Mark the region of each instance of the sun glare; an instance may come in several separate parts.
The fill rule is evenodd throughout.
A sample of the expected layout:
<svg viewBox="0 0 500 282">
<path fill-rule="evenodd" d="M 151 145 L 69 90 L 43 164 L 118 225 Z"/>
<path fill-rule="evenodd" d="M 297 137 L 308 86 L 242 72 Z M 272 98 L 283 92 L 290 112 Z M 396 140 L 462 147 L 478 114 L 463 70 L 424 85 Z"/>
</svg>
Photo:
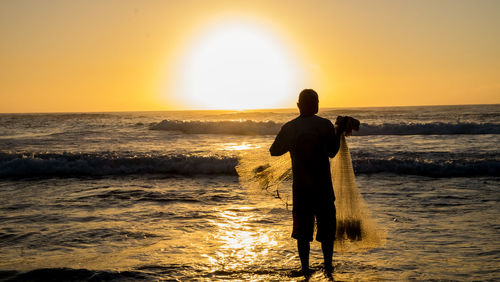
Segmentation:
<svg viewBox="0 0 500 282">
<path fill-rule="evenodd" d="M 208 109 L 231 109 L 236 110 L 283 107 L 292 106 L 298 92 L 303 86 L 303 75 L 297 59 L 279 38 L 276 34 L 257 25 L 238 22 L 227 22 L 211 28 L 203 34 L 188 48 L 185 56 L 181 59 L 174 90 L 181 101 L 187 108 Z"/>
</svg>

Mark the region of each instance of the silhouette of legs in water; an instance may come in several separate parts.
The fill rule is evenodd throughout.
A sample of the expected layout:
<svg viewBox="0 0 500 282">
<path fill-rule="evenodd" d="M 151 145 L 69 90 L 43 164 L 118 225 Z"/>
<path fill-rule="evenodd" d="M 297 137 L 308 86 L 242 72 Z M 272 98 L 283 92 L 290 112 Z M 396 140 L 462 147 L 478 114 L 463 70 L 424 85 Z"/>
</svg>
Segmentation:
<svg viewBox="0 0 500 282">
<path fill-rule="evenodd" d="M 309 260 L 310 244 L 308 240 L 297 239 L 297 245 L 300 259 L 302 267 L 302 272 L 304 276 L 308 276 L 310 273 L 309 264 Z"/>
<path fill-rule="evenodd" d="M 329 240 L 321 243 L 324 260 L 324 268 L 325 272 L 327 275 L 332 273 L 333 271 L 332 259 L 333 255 L 333 250 L 334 244 L 333 240 Z"/>
<path fill-rule="evenodd" d="M 297 240 L 297 245 L 300 259 L 302 267 L 302 272 L 304 276 L 309 276 L 311 272 L 309 266 L 309 262 L 310 244 L 308 240 L 301 240 Z M 333 271 L 333 267 L 332 262 L 334 242 L 330 240 L 321 243 L 324 261 L 324 268 L 325 274 L 330 275 Z"/>
</svg>

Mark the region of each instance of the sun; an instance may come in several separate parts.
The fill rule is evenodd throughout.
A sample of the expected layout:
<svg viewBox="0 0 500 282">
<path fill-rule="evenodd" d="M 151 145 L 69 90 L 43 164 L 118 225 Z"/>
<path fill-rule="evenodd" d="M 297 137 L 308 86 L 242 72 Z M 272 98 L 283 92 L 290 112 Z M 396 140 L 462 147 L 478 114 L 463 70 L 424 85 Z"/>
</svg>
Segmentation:
<svg viewBox="0 0 500 282">
<path fill-rule="evenodd" d="M 304 85 L 303 80 L 304 75 L 298 59 L 277 34 L 259 25 L 246 22 L 231 21 L 218 24 L 210 28 L 196 39 L 186 51 L 179 64 L 173 90 L 178 98 L 187 108 L 202 109 L 228 109 L 237 110 L 287 107 L 293 105 L 297 94 Z"/>
</svg>

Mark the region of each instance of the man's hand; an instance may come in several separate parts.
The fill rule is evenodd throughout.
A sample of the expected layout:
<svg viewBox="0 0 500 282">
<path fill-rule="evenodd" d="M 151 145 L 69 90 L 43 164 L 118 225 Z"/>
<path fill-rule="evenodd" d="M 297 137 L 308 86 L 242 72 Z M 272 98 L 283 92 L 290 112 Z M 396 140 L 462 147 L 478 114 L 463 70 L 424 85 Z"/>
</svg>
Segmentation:
<svg viewBox="0 0 500 282">
<path fill-rule="evenodd" d="M 336 133 L 338 135 L 339 135 L 346 131 L 346 127 L 345 118 L 344 116 L 337 116 L 335 123 Z"/>
<path fill-rule="evenodd" d="M 346 136 L 352 135 L 352 130 L 358 131 L 359 129 L 360 124 L 359 120 L 356 119 L 349 116 L 338 116 L 335 123 L 337 129 L 336 133 L 339 134 L 346 132 L 345 133 Z"/>
</svg>

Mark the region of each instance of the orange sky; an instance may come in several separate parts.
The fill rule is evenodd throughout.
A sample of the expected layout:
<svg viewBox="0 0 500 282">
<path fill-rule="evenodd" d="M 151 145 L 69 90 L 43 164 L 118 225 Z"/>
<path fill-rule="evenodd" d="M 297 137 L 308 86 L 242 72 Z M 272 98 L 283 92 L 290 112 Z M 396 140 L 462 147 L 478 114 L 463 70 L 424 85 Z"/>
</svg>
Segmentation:
<svg viewBox="0 0 500 282">
<path fill-rule="evenodd" d="M 296 86 L 316 89 L 320 95 L 321 107 L 330 107 L 500 103 L 500 1 L 462 1 L 458 0 L 390 1 L 151 1 L 6 1 L 0 3 L 0 112 L 52 112 L 146 110 L 165 110 L 195 108 L 203 108 L 203 104 L 192 106 L 171 86 L 177 83 L 178 69 L 189 56 L 185 51 L 196 48 L 197 36 L 208 32 L 213 23 L 226 18 L 243 18 L 276 35 L 284 53 L 289 52 L 304 75 Z M 289 99 L 278 107 L 292 107 L 297 93 L 291 91 Z"/>
</svg>

